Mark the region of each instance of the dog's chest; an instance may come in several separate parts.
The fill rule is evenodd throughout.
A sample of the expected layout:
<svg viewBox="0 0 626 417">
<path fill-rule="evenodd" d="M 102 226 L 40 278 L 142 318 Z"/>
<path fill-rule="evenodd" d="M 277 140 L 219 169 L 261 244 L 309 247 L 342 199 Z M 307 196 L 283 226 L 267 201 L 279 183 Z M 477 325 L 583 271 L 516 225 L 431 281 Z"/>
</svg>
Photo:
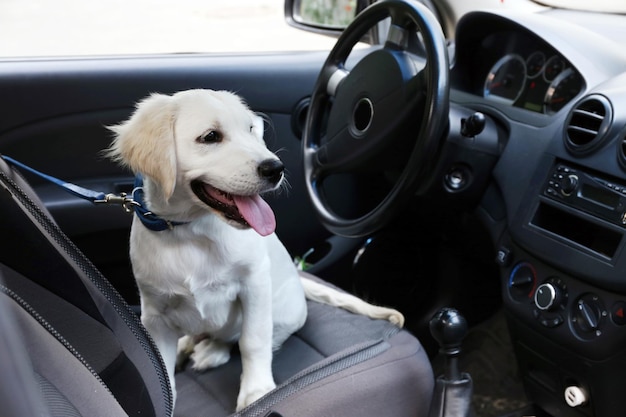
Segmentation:
<svg viewBox="0 0 626 417">
<path fill-rule="evenodd" d="M 210 333 L 215 334 L 225 327 L 231 328 L 240 322 L 241 311 L 239 297 L 242 287 L 242 275 L 234 265 L 211 262 L 210 256 L 203 259 L 191 257 L 180 271 L 185 278 L 180 284 L 184 287 L 184 294 L 182 302 L 174 308 L 183 315 L 183 327 L 188 327 L 186 332 L 201 333 Z M 185 325 L 184 321 L 189 321 Z"/>
<path fill-rule="evenodd" d="M 241 308 L 238 296 L 241 289 L 237 282 L 217 282 L 213 281 L 202 285 L 191 285 L 189 289 L 190 295 L 188 299 L 188 307 L 194 309 L 197 313 L 197 321 L 194 323 L 190 323 L 190 327 L 187 331 L 196 330 L 192 332 L 196 334 L 203 333 L 209 333 L 217 335 L 225 328 L 239 327 L 241 319 Z"/>
<path fill-rule="evenodd" d="M 248 252 L 247 256 L 242 255 L 241 246 L 236 247 L 225 245 L 223 241 L 218 245 L 198 239 L 194 236 L 181 237 L 175 241 L 156 242 L 152 249 L 150 262 L 140 262 L 141 266 L 136 273 L 138 280 L 156 290 L 160 289 L 168 299 L 164 313 L 175 327 L 188 334 L 209 333 L 218 337 L 235 337 L 241 325 L 241 311 L 239 296 L 247 281 L 251 267 L 250 262 L 254 260 L 253 252 Z M 145 240 L 137 249 L 141 251 L 146 250 Z"/>
</svg>

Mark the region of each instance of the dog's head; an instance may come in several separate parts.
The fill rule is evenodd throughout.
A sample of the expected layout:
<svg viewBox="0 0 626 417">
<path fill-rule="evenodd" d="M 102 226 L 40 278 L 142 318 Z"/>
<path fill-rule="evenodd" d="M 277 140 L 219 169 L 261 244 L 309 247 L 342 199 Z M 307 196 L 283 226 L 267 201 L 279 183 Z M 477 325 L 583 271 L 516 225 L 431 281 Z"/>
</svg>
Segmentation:
<svg viewBox="0 0 626 417">
<path fill-rule="evenodd" d="M 136 110 L 129 120 L 110 128 L 116 136 L 108 152 L 109 156 L 148 178 L 155 183 L 164 202 L 168 202 L 175 194 L 179 207 L 187 199 L 190 205 L 198 206 L 216 213 L 229 223 L 240 228 L 252 227 L 261 235 L 271 234 L 276 227 L 273 212 L 259 194 L 279 187 L 284 177 L 284 167 L 281 161 L 267 149 L 263 139 L 263 120 L 249 109 L 238 96 L 229 92 L 206 90 L 189 90 L 170 95 L 154 94 L 138 103 Z"/>
</svg>

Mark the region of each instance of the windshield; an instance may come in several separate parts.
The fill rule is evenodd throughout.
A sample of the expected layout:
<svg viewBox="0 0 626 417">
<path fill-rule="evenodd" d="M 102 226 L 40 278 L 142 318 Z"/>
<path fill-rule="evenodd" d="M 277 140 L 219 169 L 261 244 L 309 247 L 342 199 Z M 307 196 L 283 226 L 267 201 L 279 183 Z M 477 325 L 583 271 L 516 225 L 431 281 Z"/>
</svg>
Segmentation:
<svg viewBox="0 0 626 417">
<path fill-rule="evenodd" d="M 239 52 L 309 50 L 328 50 L 334 45 L 335 39 L 294 29 L 286 25 L 284 17 L 284 0 L 131 0 L 0 0 L 0 57 L 35 57 L 125 54 L 149 54 L 203 52 Z"/>
<path fill-rule="evenodd" d="M 254 52 L 285 52 L 297 50 L 330 50 L 335 42 L 335 38 L 294 29 L 286 24 L 284 14 L 284 0 L 148 0 L 0 0 L 0 60 L 5 58 L 132 54 Z M 510 9 L 528 12 L 541 12 L 547 7 L 570 8 L 626 14 L 626 0 L 433 0 L 439 10 L 451 10 L 450 26 L 464 14 L 477 9 Z"/>
</svg>

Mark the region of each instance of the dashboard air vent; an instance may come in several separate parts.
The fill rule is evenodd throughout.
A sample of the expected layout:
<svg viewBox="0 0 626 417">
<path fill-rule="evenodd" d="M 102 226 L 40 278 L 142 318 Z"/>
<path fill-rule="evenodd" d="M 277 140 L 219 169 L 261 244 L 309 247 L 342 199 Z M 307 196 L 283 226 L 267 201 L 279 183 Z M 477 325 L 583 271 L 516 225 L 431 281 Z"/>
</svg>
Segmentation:
<svg viewBox="0 0 626 417">
<path fill-rule="evenodd" d="M 622 167 L 622 168 L 626 169 L 626 130 L 625 128 L 620 135 L 620 141 L 618 151 L 618 159 Z"/>
<path fill-rule="evenodd" d="M 565 127 L 565 142 L 566 146 L 572 153 L 581 154 L 587 153 L 597 148 L 601 143 L 611 123 L 612 117 L 611 104 L 604 96 L 596 95 L 591 95 L 580 100 L 570 112 L 566 120 Z"/>
</svg>

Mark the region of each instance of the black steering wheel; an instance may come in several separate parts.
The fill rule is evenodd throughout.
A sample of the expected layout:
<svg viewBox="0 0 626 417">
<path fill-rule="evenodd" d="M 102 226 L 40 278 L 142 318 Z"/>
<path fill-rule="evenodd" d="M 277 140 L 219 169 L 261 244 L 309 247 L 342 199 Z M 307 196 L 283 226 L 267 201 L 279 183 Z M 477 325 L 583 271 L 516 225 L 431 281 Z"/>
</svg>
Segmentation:
<svg viewBox="0 0 626 417">
<path fill-rule="evenodd" d="M 449 61 L 446 42 L 439 23 L 431 11 L 421 4 L 411 0 L 382 0 L 363 10 L 345 30 L 330 53 L 320 73 L 312 95 L 303 136 L 303 159 L 307 190 L 315 210 L 324 226 L 335 234 L 351 237 L 359 237 L 369 235 L 384 226 L 404 203 L 426 186 L 433 168 L 437 161 L 448 124 L 449 110 Z M 353 217 L 342 217 L 331 208 L 324 191 L 324 180 L 336 174 L 390 169 L 402 166 L 391 188 L 377 205 L 367 213 Z M 386 18 L 391 18 L 385 45 L 368 53 L 349 71 L 345 62 L 355 46 L 370 29 Z M 417 41 L 425 51 L 425 65 L 408 49 Z"/>
</svg>

